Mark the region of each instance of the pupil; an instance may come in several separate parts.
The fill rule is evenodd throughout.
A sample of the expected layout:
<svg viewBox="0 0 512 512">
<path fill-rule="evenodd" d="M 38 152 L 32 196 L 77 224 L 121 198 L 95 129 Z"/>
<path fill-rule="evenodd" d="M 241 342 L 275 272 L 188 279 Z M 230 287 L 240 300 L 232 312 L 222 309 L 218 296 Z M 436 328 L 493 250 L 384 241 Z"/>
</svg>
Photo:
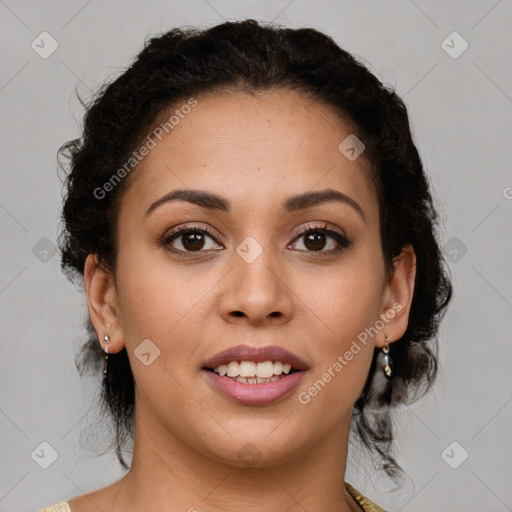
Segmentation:
<svg viewBox="0 0 512 512">
<path fill-rule="evenodd" d="M 198 233 L 193 233 L 186 235 L 184 238 L 184 242 L 183 244 L 186 249 L 194 250 L 201 249 L 204 243 L 204 239 L 202 238 L 202 234 Z M 191 244 L 189 241 L 192 240 Z"/>
<path fill-rule="evenodd" d="M 306 241 L 305 245 L 310 249 L 321 249 L 323 248 L 325 244 L 325 240 L 323 240 L 324 234 L 320 233 L 314 233 L 306 236 Z"/>
</svg>

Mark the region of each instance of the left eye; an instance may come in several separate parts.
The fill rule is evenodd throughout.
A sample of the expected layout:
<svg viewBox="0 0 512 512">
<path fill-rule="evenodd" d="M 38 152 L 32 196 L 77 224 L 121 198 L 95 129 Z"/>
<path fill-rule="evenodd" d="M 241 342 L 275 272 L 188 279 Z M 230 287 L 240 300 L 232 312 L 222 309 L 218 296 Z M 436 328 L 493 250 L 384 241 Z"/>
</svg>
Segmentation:
<svg viewBox="0 0 512 512">
<path fill-rule="evenodd" d="M 350 243 L 347 238 L 340 233 L 329 229 L 317 227 L 319 228 L 310 228 L 300 234 L 296 239 L 304 240 L 303 244 L 308 252 L 332 252 L 338 250 L 342 250 L 338 247 L 344 248 L 348 247 Z M 326 250 L 324 250 L 327 244 L 326 239 L 330 239 L 334 241 L 334 243 L 331 242 L 331 247 Z M 292 244 L 287 247 L 292 247 Z"/>
</svg>

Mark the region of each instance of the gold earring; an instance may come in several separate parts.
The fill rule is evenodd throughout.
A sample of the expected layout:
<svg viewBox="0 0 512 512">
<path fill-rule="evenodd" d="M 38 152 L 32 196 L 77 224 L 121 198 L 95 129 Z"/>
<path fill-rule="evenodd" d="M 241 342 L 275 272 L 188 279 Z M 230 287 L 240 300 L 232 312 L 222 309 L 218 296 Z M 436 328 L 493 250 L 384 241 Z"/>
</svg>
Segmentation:
<svg viewBox="0 0 512 512">
<path fill-rule="evenodd" d="M 382 346 L 382 351 L 384 354 L 384 361 L 385 365 L 383 369 L 384 376 L 388 379 L 393 379 L 394 375 L 392 368 L 392 364 L 391 357 L 389 354 L 389 339 L 386 335 L 384 339 L 385 343 L 385 344 L 383 348 Z"/>
<path fill-rule="evenodd" d="M 107 374 L 108 350 L 108 346 L 106 346 L 104 350 L 105 354 L 104 363 L 104 369 L 103 371 L 105 377 Z M 108 334 L 105 334 L 104 337 L 104 343 L 108 345 L 111 341 L 110 336 L 109 338 Z"/>
</svg>

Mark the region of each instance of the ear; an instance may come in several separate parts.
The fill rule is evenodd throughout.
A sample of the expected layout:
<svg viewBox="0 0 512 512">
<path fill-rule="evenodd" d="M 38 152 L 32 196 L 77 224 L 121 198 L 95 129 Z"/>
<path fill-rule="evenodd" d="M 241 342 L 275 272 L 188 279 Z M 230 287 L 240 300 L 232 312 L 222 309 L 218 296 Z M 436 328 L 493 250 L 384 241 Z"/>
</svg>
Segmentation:
<svg viewBox="0 0 512 512">
<path fill-rule="evenodd" d="M 121 350 L 124 346 L 123 332 L 119 321 L 119 313 L 115 283 L 113 275 L 102 268 L 98 262 L 98 258 L 96 254 L 89 254 L 86 260 L 84 271 L 84 281 L 88 303 L 90 319 L 94 326 L 103 350 L 108 347 L 108 353 L 115 353 Z M 105 333 L 109 336 L 111 341 L 107 345 L 104 341 Z"/>
<path fill-rule="evenodd" d="M 416 274 L 416 257 L 412 245 L 408 244 L 403 247 L 401 252 L 393 261 L 394 269 L 385 286 L 383 297 L 383 304 L 381 314 L 381 318 L 384 322 L 384 326 L 375 338 L 375 344 L 378 348 L 384 346 L 386 342 L 384 338 L 388 337 L 390 343 L 401 338 L 405 332 L 407 328 L 410 310 L 414 292 L 414 286 Z"/>
</svg>

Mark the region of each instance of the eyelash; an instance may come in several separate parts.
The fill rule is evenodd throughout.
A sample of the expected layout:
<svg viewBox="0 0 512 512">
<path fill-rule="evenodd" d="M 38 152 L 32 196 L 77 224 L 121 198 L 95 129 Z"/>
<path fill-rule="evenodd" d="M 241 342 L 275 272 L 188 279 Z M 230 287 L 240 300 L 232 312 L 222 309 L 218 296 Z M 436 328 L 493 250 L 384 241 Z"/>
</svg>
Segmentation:
<svg viewBox="0 0 512 512">
<path fill-rule="evenodd" d="M 305 251 L 319 257 L 331 255 L 336 252 L 342 251 L 352 245 L 352 242 L 348 240 L 345 236 L 337 231 L 328 228 L 325 222 L 322 226 L 312 226 L 308 224 L 307 228 L 294 233 L 292 244 L 297 238 L 316 233 L 321 233 L 333 237 L 341 247 L 333 250 L 323 251 Z M 207 251 L 184 251 L 179 249 L 175 249 L 170 246 L 171 242 L 186 234 L 195 233 L 199 233 L 206 234 L 212 238 L 217 244 L 216 236 L 211 230 L 206 227 L 201 227 L 192 225 L 176 229 L 165 235 L 159 244 L 163 247 L 168 247 L 169 251 L 181 257 L 190 257 L 196 253 L 205 252 Z"/>
</svg>

